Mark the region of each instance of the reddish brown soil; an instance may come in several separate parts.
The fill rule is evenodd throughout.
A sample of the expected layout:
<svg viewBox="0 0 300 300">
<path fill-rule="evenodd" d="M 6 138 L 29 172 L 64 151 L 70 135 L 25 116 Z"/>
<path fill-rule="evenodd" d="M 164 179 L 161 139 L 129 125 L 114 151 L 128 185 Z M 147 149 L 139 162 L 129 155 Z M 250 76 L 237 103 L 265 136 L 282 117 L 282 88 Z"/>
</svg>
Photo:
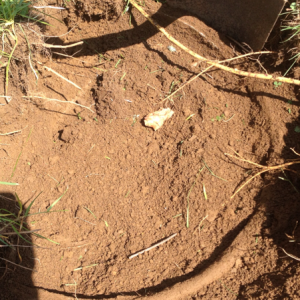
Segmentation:
<svg viewBox="0 0 300 300">
<path fill-rule="evenodd" d="M 281 248 L 294 255 L 300 257 L 297 239 L 300 235 L 299 221 L 299 179 L 293 170 L 284 172 L 294 186 L 278 177 L 285 177 L 280 171 L 259 176 L 231 200 L 232 195 L 240 184 L 255 173 L 251 165 L 230 159 L 223 154 L 234 150 L 247 159 L 265 165 L 276 165 L 298 157 L 288 148 L 300 151 L 299 133 L 294 130 L 299 124 L 299 88 L 285 84 L 277 88 L 271 82 L 239 77 L 222 71 L 214 70 L 194 81 L 173 97 L 173 101 L 159 103 L 162 99 L 204 68 L 204 64 L 193 65 L 194 59 L 180 49 L 173 53 L 167 49 L 172 44 L 134 9 L 120 16 L 121 6 L 111 4 L 107 1 L 89 1 L 68 2 L 68 10 L 54 15 L 65 23 L 48 19 L 55 27 L 48 27 L 44 33 L 48 36 L 59 36 L 73 29 L 70 33 L 58 38 L 49 38 L 46 43 L 67 44 L 85 40 L 84 44 L 73 48 L 52 50 L 73 58 L 52 53 L 51 56 L 39 56 L 38 60 L 78 85 L 80 90 L 38 65 L 40 77 L 36 85 L 30 68 L 22 73 L 27 87 L 22 91 L 13 80 L 9 89 L 13 98 L 9 105 L 0 106 L 1 134 L 22 129 L 21 133 L 0 137 L 1 166 L 0 177 L 2 181 L 13 181 L 19 183 L 18 187 L 1 186 L 1 195 L 11 198 L 15 191 L 26 207 L 42 191 L 32 208 L 32 212 L 44 211 L 67 190 L 66 195 L 52 208 L 58 212 L 33 216 L 27 221 L 31 229 L 41 229 L 40 234 L 55 241 L 58 245 L 33 237 L 35 243 L 45 248 L 21 248 L 22 263 L 14 252 L 8 251 L 2 253 L 13 262 L 35 269 L 32 273 L 9 264 L 3 283 L 3 299 L 74 299 L 76 292 L 77 299 L 132 299 L 155 294 L 210 268 L 230 246 L 241 251 L 232 265 L 222 265 L 226 271 L 214 272 L 208 285 L 202 286 L 185 299 L 300 299 L 298 262 L 284 254 Z M 208 58 L 220 60 L 236 56 L 229 41 L 195 18 L 169 8 L 160 8 L 161 4 L 147 0 L 145 8 L 153 14 L 158 11 L 154 18 L 172 35 L 194 51 Z M 176 113 L 156 132 L 144 126 L 143 117 L 161 107 L 171 107 Z M 148 247 L 174 233 L 178 235 L 160 247 L 132 259 L 127 259 L 131 254 Z M 264 72 L 255 61 L 243 60 L 230 65 L 244 70 Z M 91 108 L 95 113 L 76 105 L 31 98 L 22 98 L 23 92 L 27 96 L 38 96 L 74 102 Z M 189 191 L 189 228 L 187 228 L 187 204 Z M 217 177 L 208 172 L 205 163 Z M 204 198 L 203 185 L 209 198 Z M 234 242 L 237 236 L 239 240 L 238 248 Z M 16 163 L 16 172 L 10 178 Z M 8 200 L 0 199 L 7 205 Z"/>
</svg>

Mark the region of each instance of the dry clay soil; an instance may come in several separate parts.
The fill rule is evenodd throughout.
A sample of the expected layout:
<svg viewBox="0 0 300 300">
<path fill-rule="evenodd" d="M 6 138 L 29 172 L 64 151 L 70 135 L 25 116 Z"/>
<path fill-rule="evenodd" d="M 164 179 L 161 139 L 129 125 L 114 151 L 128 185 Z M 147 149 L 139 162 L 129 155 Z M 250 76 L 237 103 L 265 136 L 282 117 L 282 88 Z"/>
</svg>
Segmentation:
<svg viewBox="0 0 300 300">
<path fill-rule="evenodd" d="M 31 216 L 27 221 L 31 230 L 40 229 L 39 233 L 59 244 L 32 237 L 33 242 L 42 248 L 20 248 L 21 262 L 15 250 L 4 250 L 0 256 L 34 271 L 1 262 L 1 276 L 7 271 L 1 282 L 1 299 L 135 299 L 157 295 L 158 299 L 280 299 L 300 299 L 299 283 L 300 263 L 283 252 L 300 257 L 299 239 L 299 180 L 296 167 L 260 175 L 231 198 L 236 189 L 259 170 L 250 164 L 227 157 L 224 153 L 236 153 L 253 162 L 270 166 L 282 164 L 298 157 L 290 149 L 300 152 L 299 134 L 299 87 L 286 84 L 277 87 L 274 82 L 242 77 L 218 70 L 210 71 L 192 82 L 167 101 L 162 100 L 205 67 L 175 45 L 176 51 L 169 51 L 170 42 L 160 33 L 135 9 L 130 7 L 127 13 L 121 14 L 121 7 L 108 1 L 81 1 L 66 1 L 67 11 L 45 10 L 59 20 L 46 18 L 53 26 L 43 28 L 47 44 L 66 45 L 84 40 L 82 45 L 69 48 L 57 48 L 33 54 L 33 63 L 40 73 L 37 84 L 31 68 L 19 68 L 10 81 L 9 90 L 13 100 L 8 104 L 1 97 L 0 115 L 1 134 L 21 130 L 17 133 L 0 137 L 1 180 L 20 183 L 17 187 L 1 186 L 1 206 L 13 210 L 17 207 L 11 200 L 16 192 L 25 207 L 41 192 L 31 209 L 31 213 L 44 212 L 63 194 L 50 213 Z M 227 39 L 195 18 L 156 2 L 147 0 L 144 7 L 171 34 L 189 48 L 210 59 L 224 60 L 238 55 L 238 49 Z M 163 107 L 174 109 L 174 116 L 157 131 L 144 127 L 143 117 Z M 232 62 L 229 66 L 253 72 L 266 72 L 256 60 L 243 59 Z M 130 255 L 149 247 L 176 233 L 175 237 L 157 248 L 131 259 Z M 262 56 L 261 61 L 270 72 L 275 71 L 276 56 L 269 56 L 268 61 Z M 182 284 L 198 274 L 204 274 L 207 284 L 196 282 L 187 287 Z M 160 294 L 175 287 L 182 286 L 183 295 Z M 77 85 L 80 89 L 45 69 L 43 65 L 54 70 Z M 83 106 L 43 99 L 37 97 L 76 102 Z M 32 31 L 28 39 L 38 34 Z M 230 259 L 221 259 L 226 254 Z"/>
</svg>

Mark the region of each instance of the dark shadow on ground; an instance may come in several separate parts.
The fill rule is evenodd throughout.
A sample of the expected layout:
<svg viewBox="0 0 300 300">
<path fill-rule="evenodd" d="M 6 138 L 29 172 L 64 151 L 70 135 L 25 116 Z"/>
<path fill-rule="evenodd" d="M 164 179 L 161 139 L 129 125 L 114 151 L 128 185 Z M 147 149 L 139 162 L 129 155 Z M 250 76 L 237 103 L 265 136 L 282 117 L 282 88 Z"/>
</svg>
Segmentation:
<svg viewBox="0 0 300 300">
<path fill-rule="evenodd" d="M 260 233 L 264 237 L 269 238 L 278 250 L 278 257 L 276 264 L 275 271 L 260 275 L 252 282 L 246 285 L 240 287 L 237 299 L 243 300 L 248 299 L 265 299 L 269 296 L 273 299 L 280 300 L 287 299 L 291 299 L 291 292 L 294 291 L 293 299 L 299 299 L 299 286 L 296 279 L 299 272 L 299 262 L 285 254 L 283 249 L 288 253 L 300 258 L 300 247 L 299 249 L 300 236 L 300 163 L 289 167 L 289 170 L 284 170 L 284 175 L 280 170 L 273 174 L 268 174 L 264 177 L 265 185 L 260 195 L 256 200 L 260 202 L 265 212 L 265 221 Z M 288 132 L 284 137 L 285 148 L 277 159 L 282 159 L 283 164 L 299 158 L 290 148 L 293 148 L 296 152 L 300 153 L 300 134 L 297 129 L 298 125 L 300 130 L 300 117 L 292 122 L 286 124 Z M 290 181 L 279 180 L 279 177 L 286 178 Z"/>
<path fill-rule="evenodd" d="M 223 252 L 230 246 L 238 235 L 250 221 L 257 211 L 253 211 L 248 217 L 241 221 L 239 225 L 233 230 L 229 232 L 223 237 L 222 241 L 218 247 L 216 247 L 211 255 L 208 259 L 204 260 L 190 273 L 182 276 L 178 276 L 173 278 L 164 280 L 159 284 L 155 286 L 148 288 L 145 295 L 145 288 L 137 291 L 131 291 L 119 293 L 114 293 L 106 295 L 96 295 L 90 296 L 78 293 L 75 295 L 80 299 L 112 299 L 118 296 L 131 296 L 139 298 L 138 294 L 144 296 L 157 293 L 171 287 L 177 283 L 182 282 L 191 278 L 200 273 L 205 272 L 205 270 L 211 266 L 218 257 L 222 256 Z M 54 294 L 67 296 L 70 297 L 75 294 L 52 289 L 46 289 L 42 287 L 37 287 L 37 288 Z"/>
<path fill-rule="evenodd" d="M 131 21 L 134 28 L 115 33 L 98 36 L 82 40 L 84 44 L 75 47 L 64 49 L 63 52 L 74 57 L 88 56 L 92 56 L 96 53 L 103 53 L 110 51 L 128 47 L 138 44 L 143 43 L 149 51 L 154 51 L 158 53 L 163 60 L 171 64 L 175 64 L 173 62 L 169 61 L 163 52 L 152 49 L 151 50 L 147 44 L 147 40 L 159 32 L 150 22 L 145 19 L 146 21 L 140 25 L 138 25 L 133 15 L 132 16 Z M 198 17 L 184 10 L 170 7 L 166 4 L 161 6 L 161 8 L 151 16 L 161 27 L 165 28 L 179 18 L 185 16 L 193 16 L 197 18 Z M 74 42 L 65 44 L 63 40 L 58 37 L 47 39 L 47 43 L 55 45 L 63 45 L 65 46 L 74 44 Z M 232 42 L 224 35 L 220 33 L 220 39 L 229 46 Z M 62 61 L 68 57 L 59 56 L 59 59 Z M 181 68 L 183 66 L 177 66 Z"/>
<path fill-rule="evenodd" d="M 18 240 L 17 235 L 12 235 L 8 242 L 12 245 L 19 245 L 19 247 L 7 247 L 0 241 L 0 295 L 0 300 L 16 300 L 27 299 L 33 300 L 38 299 L 37 290 L 32 289 L 28 289 L 23 285 L 32 286 L 31 271 L 17 266 L 19 265 L 29 269 L 33 269 L 35 264 L 34 259 L 33 249 L 31 245 L 20 239 Z M 19 207 L 15 196 L 10 193 L 0 191 L 0 217 L 7 213 L 9 211 L 17 216 L 19 211 Z M 3 229 L 4 225 L 0 218 L 0 236 L 4 241 L 3 233 L 11 232 L 13 229 Z M 19 253 L 22 258 L 22 262 L 20 262 L 17 249 L 19 249 Z M 31 240 L 30 236 L 26 234 L 26 239 Z"/>
</svg>

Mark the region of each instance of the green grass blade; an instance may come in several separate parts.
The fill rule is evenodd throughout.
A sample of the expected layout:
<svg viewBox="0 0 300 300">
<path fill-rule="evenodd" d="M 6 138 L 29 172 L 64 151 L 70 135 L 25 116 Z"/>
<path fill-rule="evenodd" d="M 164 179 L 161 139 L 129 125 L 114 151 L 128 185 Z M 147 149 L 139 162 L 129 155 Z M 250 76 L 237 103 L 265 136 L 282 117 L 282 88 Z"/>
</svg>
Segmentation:
<svg viewBox="0 0 300 300">
<path fill-rule="evenodd" d="M 20 238 L 27 242 L 27 243 L 32 244 L 32 243 L 24 238 L 12 224 L 10 224 L 12 228 Z"/>
<path fill-rule="evenodd" d="M 19 198 L 16 192 L 15 195 L 15 196 L 19 205 L 19 209 L 20 207 L 18 214 L 18 218 L 19 218 L 23 210 L 23 206 L 22 203 Z"/>
<path fill-rule="evenodd" d="M 9 244 L 4 241 L 4 240 L 0 238 L 0 242 L 2 242 L 4 244 L 9 246 Z"/>
<path fill-rule="evenodd" d="M 14 34 L 15 43 L 13 48 L 10 54 L 9 55 L 9 56 L 6 68 L 6 76 L 5 91 L 6 95 L 8 95 L 8 91 L 9 75 L 9 70 L 12 57 L 16 48 L 18 44 L 18 39 L 16 35 Z M 14 27 L 13 30 L 14 32 Z"/>
<path fill-rule="evenodd" d="M 27 217 L 41 214 L 53 213 L 58 212 L 65 212 L 68 210 L 57 210 L 55 211 L 46 211 L 42 212 L 34 213 L 27 215 Z"/>
<path fill-rule="evenodd" d="M 17 186 L 20 184 L 16 183 L 4 182 L 2 182 L 0 180 L 0 184 L 5 185 L 13 186 Z"/>
<path fill-rule="evenodd" d="M 34 199 L 30 204 L 26 210 L 24 216 L 25 217 L 27 217 L 33 204 L 38 197 L 43 193 L 41 191 Z"/>
<path fill-rule="evenodd" d="M 34 233 L 32 234 L 40 238 L 45 239 L 55 244 L 60 245 L 60 243 L 54 241 L 48 238 L 38 234 Z"/>
<path fill-rule="evenodd" d="M 93 212 L 88 208 L 86 207 L 84 207 L 88 212 L 92 214 L 95 219 L 97 219 L 97 218 Z"/>
<path fill-rule="evenodd" d="M 19 15 L 22 16 L 24 18 L 29 19 L 36 22 L 43 24 L 43 25 L 52 26 L 52 25 L 44 21 L 39 20 L 28 16 L 23 15 Z M 47 15 L 59 21 L 60 23 L 61 21 L 49 15 Z"/>
<path fill-rule="evenodd" d="M 68 191 L 68 187 L 65 192 L 56 200 L 55 200 L 51 206 L 47 209 L 47 212 L 49 212 L 62 198 L 66 193 Z"/>
</svg>

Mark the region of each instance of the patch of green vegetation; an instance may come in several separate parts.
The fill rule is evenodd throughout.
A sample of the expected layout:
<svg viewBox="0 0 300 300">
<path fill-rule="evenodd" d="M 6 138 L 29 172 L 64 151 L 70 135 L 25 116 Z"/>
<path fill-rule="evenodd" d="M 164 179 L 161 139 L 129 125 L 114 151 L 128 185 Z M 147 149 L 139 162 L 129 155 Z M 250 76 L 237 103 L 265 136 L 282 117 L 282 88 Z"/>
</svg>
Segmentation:
<svg viewBox="0 0 300 300">
<path fill-rule="evenodd" d="M 296 133 L 300 133 L 300 127 L 298 126 L 296 126 L 294 130 L 295 130 Z"/>
<path fill-rule="evenodd" d="M 296 44 L 296 47 L 290 47 L 291 51 L 294 55 L 289 60 L 293 61 L 291 65 L 285 73 L 284 76 L 287 74 L 299 59 L 300 55 L 299 50 L 299 45 L 298 40 L 299 42 L 300 26 L 299 18 L 300 10 L 300 5 L 298 1 L 297 1 L 290 3 L 290 8 L 287 9 L 287 12 L 282 14 L 283 15 L 288 15 L 286 18 L 287 21 L 284 23 L 287 25 L 283 25 L 281 29 L 282 31 L 286 31 L 291 32 L 290 36 L 283 42 L 293 41 L 294 40 Z"/>
<path fill-rule="evenodd" d="M 211 119 L 212 122 L 217 121 L 219 122 L 225 119 L 225 115 L 223 114 L 219 115 L 221 116 L 216 116 L 216 117 Z"/>
<path fill-rule="evenodd" d="M 23 20 L 27 22 L 29 20 L 33 22 L 38 22 L 43 24 L 50 25 L 48 23 L 44 22 L 37 16 L 31 16 L 30 10 L 37 10 L 32 7 L 32 1 L 24 0 L 2 0 L 0 3 L 0 31 L 2 35 L 2 49 L 1 54 L 5 54 L 3 56 L 7 58 L 6 67 L 5 78 L 5 92 L 7 97 L 8 92 L 9 76 L 11 60 L 16 58 L 13 55 L 19 43 L 18 38 L 16 33 L 16 29 L 15 25 L 18 24 L 20 29 L 24 36 L 26 41 L 29 48 L 30 54 L 28 59 L 31 60 L 31 56 L 30 45 L 24 30 L 21 25 Z M 37 78 L 37 72 L 33 69 L 31 61 L 30 61 L 30 67 L 33 71 Z M 9 53 L 4 52 L 9 47 Z M 46 14 L 40 11 L 40 13 Z M 4 64 L 1 62 L 2 66 Z"/>
<path fill-rule="evenodd" d="M 274 88 L 275 89 L 281 86 L 282 84 L 282 82 L 275 81 L 273 82 Z"/>
<path fill-rule="evenodd" d="M 50 213 L 50 211 L 54 205 L 51 206 L 47 211 L 43 212 L 34 213 L 30 213 L 31 208 L 36 200 L 41 194 L 40 192 L 25 210 L 22 203 L 19 198 L 17 194 L 14 194 L 18 204 L 18 213 L 16 214 L 6 209 L 0 208 L 0 243 L 3 245 L 0 247 L 13 247 L 18 245 L 12 245 L 10 241 L 10 237 L 14 235 L 23 240 L 27 243 L 33 245 L 33 243 L 28 239 L 27 235 L 30 234 L 39 238 L 44 239 L 56 244 L 60 244 L 56 242 L 36 233 L 39 230 L 31 230 L 29 229 L 25 220 L 30 216 L 42 214 L 46 213 Z"/>
</svg>

